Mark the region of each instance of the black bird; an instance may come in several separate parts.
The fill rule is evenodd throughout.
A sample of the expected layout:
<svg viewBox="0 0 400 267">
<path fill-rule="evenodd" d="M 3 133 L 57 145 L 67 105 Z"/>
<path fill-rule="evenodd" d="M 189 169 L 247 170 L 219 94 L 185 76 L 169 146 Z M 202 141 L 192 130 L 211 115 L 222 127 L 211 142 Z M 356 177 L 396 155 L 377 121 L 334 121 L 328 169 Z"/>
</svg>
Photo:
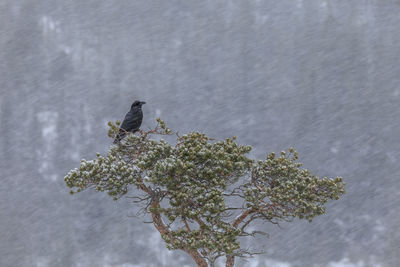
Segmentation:
<svg viewBox="0 0 400 267">
<path fill-rule="evenodd" d="M 114 145 L 115 144 L 119 142 L 126 136 L 128 132 L 133 133 L 134 133 L 139 130 L 139 128 L 141 125 L 143 117 L 142 109 L 142 105 L 146 103 L 147 102 L 139 101 L 135 101 L 131 106 L 130 110 L 126 115 L 120 127 L 119 132 L 116 137 L 114 141 Z"/>
</svg>

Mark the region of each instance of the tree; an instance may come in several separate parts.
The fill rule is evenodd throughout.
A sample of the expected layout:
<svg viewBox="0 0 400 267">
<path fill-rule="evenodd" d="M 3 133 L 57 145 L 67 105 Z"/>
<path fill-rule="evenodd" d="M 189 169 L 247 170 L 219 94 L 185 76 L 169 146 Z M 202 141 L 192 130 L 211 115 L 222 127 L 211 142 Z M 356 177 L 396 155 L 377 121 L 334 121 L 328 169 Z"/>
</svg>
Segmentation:
<svg viewBox="0 0 400 267">
<path fill-rule="evenodd" d="M 256 252 L 241 248 L 239 238 L 252 236 L 264 233 L 260 231 L 248 231 L 250 224 L 258 219 L 276 224 L 296 218 L 309 220 L 326 212 L 324 205 L 329 199 L 338 199 L 345 192 L 342 178 L 338 177 L 334 179 L 322 178 L 312 174 L 306 169 L 301 169 L 301 163 L 296 162 L 299 154 L 291 147 L 288 152 L 282 151 L 278 156 L 274 153 L 268 154 L 265 160 L 253 160 L 246 155 L 252 150 L 250 146 L 237 145 L 235 136 L 218 142 L 202 133 L 194 132 L 181 136 L 176 132 L 176 144 L 172 145 L 162 139 L 153 137 L 173 134 L 161 119 L 157 119 L 157 125 L 154 129 L 134 135 L 127 136 L 123 142 L 111 147 L 105 158 L 98 153 L 96 159 L 90 161 L 82 160 L 79 168 L 70 171 L 65 178 L 66 185 L 72 189 L 71 194 L 90 188 L 107 193 L 116 200 L 127 194 L 133 185 L 137 190 L 134 196 L 130 196 L 134 202 L 140 205 L 143 212 L 151 215 L 152 222 L 161 235 L 168 249 L 180 249 L 189 254 L 199 267 L 213 266 L 216 259 L 222 256 L 226 257 L 226 267 L 234 266 L 235 257 L 253 256 Z M 115 124 L 110 123 L 109 136 L 114 139 L 119 129 L 119 121 Z"/>
</svg>

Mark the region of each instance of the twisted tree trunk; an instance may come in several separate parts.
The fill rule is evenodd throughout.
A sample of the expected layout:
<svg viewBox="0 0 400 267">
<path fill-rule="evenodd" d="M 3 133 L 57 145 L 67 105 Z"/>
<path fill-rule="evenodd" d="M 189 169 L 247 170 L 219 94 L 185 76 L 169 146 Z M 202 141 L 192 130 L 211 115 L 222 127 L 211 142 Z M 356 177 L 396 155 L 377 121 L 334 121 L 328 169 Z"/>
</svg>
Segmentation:
<svg viewBox="0 0 400 267">
<path fill-rule="evenodd" d="M 152 211 L 151 214 L 153 223 L 157 230 L 163 235 L 167 235 L 171 238 L 173 239 L 173 237 L 169 235 L 170 232 L 168 228 L 163 222 L 160 214 L 156 212 Z M 191 250 L 187 248 L 183 248 L 184 251 L 189 254 L 199 267 L 208 267 L 208 265 L 206 261 L 197 250 Z M 159 202 L 157 200 L 153 199 L 150 206 L 153 209 L 151 210 L 155 210 L 160 207 L 159 206 Z"/>
<path fill-rule="evenodd" d="M 234 256 L 230 255 L 227 255 L 226 259 L 227 257 L 226 263 L 226 267 L 233 267 L 234 265 L 234 260 L 235 260 Z"/>
</svg>

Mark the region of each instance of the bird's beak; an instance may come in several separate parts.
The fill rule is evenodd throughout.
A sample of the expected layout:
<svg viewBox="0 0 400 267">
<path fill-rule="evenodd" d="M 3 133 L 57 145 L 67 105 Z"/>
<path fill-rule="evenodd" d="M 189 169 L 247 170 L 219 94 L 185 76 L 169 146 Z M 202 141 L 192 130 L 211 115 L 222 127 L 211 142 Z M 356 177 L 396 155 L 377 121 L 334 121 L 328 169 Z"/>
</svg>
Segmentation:
<svg viewBox="0 0 400 267">
<path fill-rule="evenodd" d="M 142 101 L 141 104 L 146 104 L 146 102 Z"/>
</svg>

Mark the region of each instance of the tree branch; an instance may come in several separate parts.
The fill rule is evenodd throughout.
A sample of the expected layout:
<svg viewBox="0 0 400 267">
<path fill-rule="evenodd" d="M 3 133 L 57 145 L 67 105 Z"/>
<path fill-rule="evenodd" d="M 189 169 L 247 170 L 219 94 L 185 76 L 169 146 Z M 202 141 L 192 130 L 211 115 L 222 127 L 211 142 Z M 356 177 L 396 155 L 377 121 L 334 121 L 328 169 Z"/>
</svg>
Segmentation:
<svg viewBox="0 0 400 267">
<path fill-rule="evenodd" d="M 232 224 L 233 227 L 237 228 L 238 225 L 249 215 L 255 211 L 252 210 L 246 210 L 234 220 Z"/>
<path fill-rule="evenodd" d="M 166 235 L 172 240 L 178 240 L 172 236 L 169 229 L 164 223 L 162 220 L 161 215 L 157 210 L 159 209 L 160 205 L 157 199 L 153 199 L 150 206 L 153 223 L 156 228 L 162 235 Z M 197 263 L 198 267 L 208 267 L 207 263 L 202 256 L 197 250 L 192 250 L 187 247 L 187 245 L 185 245 L 183 249 L 183 250 L 191 256 L 193 260 Z"/>
</svg>

